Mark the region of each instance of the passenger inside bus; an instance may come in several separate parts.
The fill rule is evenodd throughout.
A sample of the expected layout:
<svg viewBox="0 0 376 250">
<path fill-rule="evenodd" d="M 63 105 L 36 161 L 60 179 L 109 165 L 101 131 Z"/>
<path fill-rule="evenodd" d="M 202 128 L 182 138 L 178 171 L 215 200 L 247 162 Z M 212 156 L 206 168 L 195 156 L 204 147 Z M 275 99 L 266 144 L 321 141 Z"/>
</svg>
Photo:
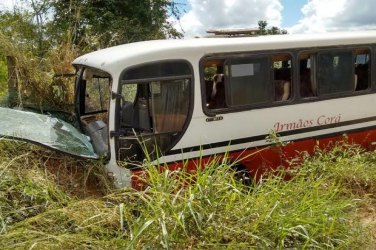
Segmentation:
<svg viewBox="0 0 376 250">
<path fill-rule="evenodd" d="M 274 81 L 275 85 L 275 101 L 285 101 L 289 99 L 290 95 L 290 81 L 284 80 L 276 80 Z"/>
<path fill-rule="evenodd" d="M 291 59 L 289 55 L 278 55 L 273 59 L 274 81 L 275 96 L 274 100 L 277 101 L 285 101 L 289 99 L 290 98 L 291 86 Z"/>
<path fill-rule="evenodd" d="M 364 90 L 368 89 L 369 83 L 369 69 L 370 57 L 370 53 L 368 49 L 358 49 L 354 52 L 356 53 L 355 58 L 355 73 L 356 77 L 355 84 L 355 90 L 357 91 Z"/>
<path fill-rule="evenodd" d="M 206 81 L 205 79 L 206 87 L 206 95 L 207 105 L 206 103 L 207 108 L 212 109 L 217 109 L 224 108 L 226 107 L 225 90 L 225 82 L 224 69 L 223 64 L 215 64 L 205 68 L 205 70 L 208 75 Z"/>
<path fill-rule="evenodd" d="M 290 96 L 291 80 L 290 73 L 290 69 L 288 68 L 282 68 L 274 71 L 275 79 L 274 77 L 275 93 L 275 101 L 284 101 L 288 100 Z"/>
<path fill-rule="evenodd" d="M 357 91 L 364 90 L 368 88 L 368 82 L 369 84 L 368 75 L 369 75 L 368 70 L 368 64 L 360 64 L 362 65 L 357 65 L 355 69 L 356 75 L 355 90 Z"/>
<path fill-rule="evenodd" d="M 214 108 L 223 108 L 226 106 L 225 103 L 225 78 L 223 72 L 223 65 L 218 65 L 217 68 L 216 73 L 213 77 L 213 85 L 211 95 L 211 100 L 210 105 Z"/>
<path fill-rule="evenodd" d="M 303 57 L 300 61 L 300 96 L 304 98 L 311 97 L 315 96 L 314 95 L 312 88 L 311 77 L 311 71 L 309 63 L 309 59 L 303 59 Z"/>
</svg>

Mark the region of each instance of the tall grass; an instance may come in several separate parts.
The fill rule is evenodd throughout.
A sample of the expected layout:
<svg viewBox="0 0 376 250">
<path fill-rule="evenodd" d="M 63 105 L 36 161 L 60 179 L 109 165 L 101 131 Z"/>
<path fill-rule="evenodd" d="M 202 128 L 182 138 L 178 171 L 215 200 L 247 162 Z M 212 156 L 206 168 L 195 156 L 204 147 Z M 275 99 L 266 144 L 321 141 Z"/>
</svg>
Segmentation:
<svg viewBox="0 0 376 250">
<path fill-rule="evenodd" d="M 37 161 L 32 156 L 33 154 L 22 149 L 19 144 L 7 143 L 2 142 L 0 145 L 0 156 L 1 160 L 0 165 L 0 232 L 3 233 L 7 232 L 7 226 L 34 216 L 44 211 L 49 207 L 55 204 L 67 204 L 70 200 L 68 196 L 57 187 L 57 186 L 42 169 L 37 166 Z M 13 155 L 14 152 L 19 152 Z"/>
<path fill-rule="evenodd" d="M 9 105 L 13 105 L 21 107 L 39 109 L 42 113 L 47 109 L 71 112 L 71 104 L 73 103 L 74 81 L 67 78 L 54 78 L 54 74 L 65 74 L 74 73 L 75 71 L 71 63 L 78 55 L 76 48 L 72 44 L 64 43 L 50 50 L 45 56 L 45 58 L 41 58 L 24 46 L 24 43 L 19 43 L 13 42 L 0 31 L 0 55 L 6 55 L 14 59 L 14 69 L 10 72 L 17 83 L 17 94 L 13 92 L 17 97 L 14 103 L 9 103 Z M 4 106 L 7 98 L 3 95 L 12 94 L 5 90 L 7 83 L 2 83 L 0 86 L 0 105 Z M 57 93 L 56 88 L 61 89 L 64 93 L 64 99 Z M 4 65 L 0 65 L 1 70 L 7 69 Z M 0 76 L 6 72 L 0 72 Z"/>
<path fill-rule="evenodd" d="M 84 161 L 77 160 L 24 143 L 9 142 L 0 138 L 0 234 L 6 232 L 9 226 L 39 214 L 49 209 L 63 207 L 79 197 L 88 196 L 93 194 L 91 185 L 100 179 L 102 186 L 98 185 L 95 188 L 95 193 L 103 195 L 106 191 L 108 185 L 96 163 L 92 164 L 86 168 L 83 167 Z"/>
<path fill-rule="evenodd" d="M 339 182 L 332 182 L 329 176 L 319 175 L 312 171 L 297 172 L 289 182 L 284 179 L 285 172 L 281 171 L 277 176 L 270 177 L 247 187 L 234 178 L 234 173 L 226 163 L 220 166 L 214 164 L 193 174 L 188 174 L 184 172 L 168 172 L 160 173 L 152 168 L 148 173 L 152 185 L 148 190 L 140 194 L 135 209 L 140 210 L 136 218 L 125 213 L 124 218 L 129 222 L 127 235 L 131 240 L 131 246 L 155 246 L 178 249 L 182 247 L 205 248 L 209 247 L 214 249 L 223 247 L 236 249 L 253 247 L 258 248 L 287 248 L 291 247 L 306 248 L 327 248 L 348 247 L 355 243 L 359 244 L 360 229 L 354 225 L 348 213 L 355 205 L 351 198 L 343 198 L 344 191 Z"/>
<path fill-rule="evenodd" d="M 227 163 L 214 160 L 209 166 L 194 173 L 189 173 L 183 170 L 161 172 L 156 168 L 150 166 L 147 170 L 149 188 L 143 191 L 138 191 L 130 189 L 114 190 L 103 196 L 89 197 L 83 199 L 67 193 L 62 185 L 54 185 L 50 179 L 32 179 L 34 197 L 41 197 L 26 205 L 43 204 L 44 209 L 7 225 L 0 235 L 0 245 L 5 249 L 21 248 L 48 249 L 71 249 L 75 248 L 116 249 L 164 248 L 169 249 L 241 249 L 257 248 L 259 249 L 308 248 L 326 249 L 331 248 L 346 249 L 370 247 L 368 231 L 360 221 L 357 213 L 361 207 L 374 197 L 376 176 L 375 153 L 364 153 L 358 148 L 345 145 L 338 145 L 328 152 L 318 151 L 311 157 L 307 157 L 301 165 L 288 171 L 282 170 L 248 186 L 244 186 Z M 0 193 L 8 190 L 11 185 L 5 185 L 4 177 L 13 178 L 15 173 L 9 171 L 19 159 L 3 158 L 5 150 L 0 151 L 3 162 L 1 166 Z M 40 161 L 29 155 L 25 158 L 21 152 L 20 157 L 29 163 Z M 7 211 L 17 211 L 22 206 L 12 205 Z M 23 200 L 22 195 L 12 197 L 13 201 Z M 5 218 L 8 212 L 0 210 L 1 218 Z M 24 182 L 20 179 L 16 181 L 12 179 L 10 183 Z M 89 163 L 84 167 L 88 168 L 94 163 Z M 5 197 L 4 202 L 10 202 Z M 21 177 L 27 176 L 24 172 Z"/>
</svg>

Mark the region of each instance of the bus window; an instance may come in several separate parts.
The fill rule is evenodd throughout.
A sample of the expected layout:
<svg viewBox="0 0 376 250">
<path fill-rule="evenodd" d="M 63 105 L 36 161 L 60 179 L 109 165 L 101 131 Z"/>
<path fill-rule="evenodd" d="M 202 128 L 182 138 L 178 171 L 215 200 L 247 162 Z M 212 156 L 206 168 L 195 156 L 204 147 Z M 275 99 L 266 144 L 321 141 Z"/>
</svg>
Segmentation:
<svg viewBox="0 0 376 250">
<path fill-rule="evenodd" d="M 98 155 L 109 156 L 108 126 L 108 110 L 110 98 L 110 91 L 112 80 L 109 74 L 100 70 L 92 68 L 82 68 L 78 71 L 77 86 L 77 105 L 80 125 L 85 135 L 89 136 L 95 151 Z"/>
<path fill-rule="evenodd" d="M 316 91 L 315 70 L 315 65 L 314 63 L 315 59 L 315 55 L 311 53 L 302 53 L 299 58 L 299 71 L 300 81 L 299 85 L 300 91 L 300 96 L 303 98 L 307 98 L 311 97 L 316 96 Z"/>
<path fill-rule="evenodd" d="M 118 160 L 123 161 L 132 159 L 141 160 L 146 149 L 151 158 L 155 157 L 159 154 L 164 153 L 171 148 L 184 131 L 184 126 L 187 122 L 191 107 L 192 81 L 191 83 L 192 74 L 189 65 L 185 62 L 164 62 L 145 65 L 125 71 L 123 75 L 120 89 L 122 97 L 118 107 L 120 116 L 119 123 L 119 130 L 122 135 L 117 139 L 118 151 Z"/>
<path fill-rule="evenodd" d="M 355 49 L 354 53 L 355 55 L 355 89 L 356 91 L 367 90 L 370 85 L 370 53 L 369 49 L 363 48 L 364 49 L 359 48 L 361 49 Z"/>
<path fill-rule="evenodd" d="M 225 95 L 225 85 L 224 66 L 224 62 L 220 60 L 212 60 L 214 61 L 209 61 L 205 63 L 204 70 L 205 87 L 206 99 L 206 107 L 209 109 L 219 109 L 227 107 Z"/>
<path fill-rule="evenodd" d="M 85 100 L 84 113 L 86 114 L 103 112 L 107 112 L 109 102 L 109 98 L 110 78 L 104 73 L 100 73 L 99 71 L 95 71 L 90 69 L 85 69 L 83 74 L 83 78 L 86 82 Z"/>
<path fill-rule="evenodd" d="M 137 84 L 125 84 L 127 85 L 123 85 L 122 90 L 122 97 L 123 97 L 125 102 L 129 102 L 134 103 L 136 97 L 137 91 Z"/>
<path fill-rule="evenodd" d="M 231 59 L 226 62 L 226 66 L 228 66 L 228 76 L 229 82 L 226 86 L 226 90 L 228 90 L 228 100 L 230 106 L 241 106 L 246 105 L 266 103 L 270 102 L 273 98 L 271 94 L 272 92 L 270 81 L 270 66 L 268 57 L 258 57 L 256 58 L 241 58 Z"/>
<path fill-rule="evenodd" d="M 273 80 L 274 86 L 275 95 L 274 100 L 277 101 L 285 101 L 290 99 L 292 91 L 291 90 L 292 83 L 291 78 L 291 55 L 287 54 L 280 54 L 282 55 L 277 55 L 272 57 L 273 68 L 274 82 Z"/>
<path fill-rule="evenodd" d="M 203 63 L 205 102 L 206 108 L 210 110 L 252 105 L 263 105 L 275 102 L 283 102 L 291 99 L 292 95 L 292 58 L 289 53 L 264 56 L 263 57 L 257 56 L 242 57 L 223 59 L 209 59 Z"/>
<path fill-rule="evenodd" d="M 355 90 L 355 81 L 353 65 L 353 56 L 352 51 L 326 51 L 318 53 L 318 77 L 317 75 L 318 83 L 318 88 L 319 94 L 330 94 L 348 92 Z"/>
<path fill-rule="evenodd" d="M 152 82 L 150 86 L 152 95 L 152 116 L 154 127 L 154 133 L 176 133 L 182 131 L 189 111 L 190 93 L 190 80 L 186 79 L 180 79 L 182 80 L 162 81 L 156 82 Z"/>
</svg>

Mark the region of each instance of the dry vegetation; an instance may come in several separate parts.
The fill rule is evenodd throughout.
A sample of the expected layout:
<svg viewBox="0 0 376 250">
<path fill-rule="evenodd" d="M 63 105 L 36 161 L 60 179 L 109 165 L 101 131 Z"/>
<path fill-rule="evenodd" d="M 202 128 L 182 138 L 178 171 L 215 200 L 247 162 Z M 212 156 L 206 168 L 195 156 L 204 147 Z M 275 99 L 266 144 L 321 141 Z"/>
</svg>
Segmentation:
<svg viewBox="0 0 376 250">
<path fill-rule="evenodd" d="M 42 112 L 47 109 L 52 110 L 69 111 L 70 107 L 68 104 L 73 104 L 74 82 L 66 79 L 54 78 L 55 75 L 74 74 L 74 69 L 71 64 L 72 60 L 77 57 L 77 52 L 71 44 L 63 44 L 56 48 L 49 51 L 47 55 L 43 58 L 39 58 L 19 44 L 15 44 L 6 37 L 0 33 L 0 55 L 6 55 L 14 60 L 14 69 L 11 74 L 17 82 L 18 97 L 16 99 L 16 103 L 12 103 L 13 106 L 37 108 Z M 56 92 L 57 88 L 64 92 L 64 96 Z"/>
<path fill-rule="evenodd" d="M 128 249 L 155 248 L 180 249 L 209 249 L 228 248 L 232 249 L 267 248 L 339 248 L 354 249 L 375 247 L 374 240 L 376 177 L 376 154 L 363 152 L 359 148 L 342 144 L 327 152 L 317 151 L 314 156 L 306 158 L 302 165 L 292 170 L 293 178 L 288 181 L 284 180 L 285 171 L 246 187 L 235 178 L 233 173 L 225 162 L 215 162 L 194 174 L 188 174 L 183 171 L 159 173 L 154 166 L 148 169 L 150 188 L 141 192 L 129 189 L 111 190 L 99 163 L 76 160 L 24 143 L 14 143 L 1 140 L 0 145 L 0 244 L 3 249 Z"/>
</svg>

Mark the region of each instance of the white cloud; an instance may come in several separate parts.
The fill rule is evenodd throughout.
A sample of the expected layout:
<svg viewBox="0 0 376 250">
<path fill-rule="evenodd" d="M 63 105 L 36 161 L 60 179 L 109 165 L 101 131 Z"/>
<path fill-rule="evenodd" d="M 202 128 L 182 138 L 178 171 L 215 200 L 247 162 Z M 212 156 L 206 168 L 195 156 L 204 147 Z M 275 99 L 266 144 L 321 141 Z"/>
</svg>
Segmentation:
<svg viewBox="0 0 376 250">
<path fill-rule="evenodd" d="M 216 28 L 253 28 L 258 27 L 258 20 L 266 20 L 270 26 L 276 26 L 280 27 L 282 18 L 281 12 L 283 7 L 280 0 L 188 0 L 191 6 L 191 10 L 180 18 L 180 25 L 176 25 L 176 29 L 180 30 L 180 26 L 184 32 L 185 37 L 204 36 L 206 35 L 206 30 Z"/>
<path fill-rule="evenodd" d="M 376 0 L 338 0 L 334 1 L 322 0 L 311 0 L 301 9 L 304 16 L 297 24 L 288 29 L 290 33 L 312 33 L 336 31 L 347 30 L 372 29 L 376 29 L 376 18 L 374 12 L 376 8 Z"/>
<path fill-rule="evenodd" d="M 8 10 L 8 11 L 13 9 L 14 5 L 16 4 L 17 0 L 1 0 L 0 5 L 0 10 Z"/>
<path fill-rule="evenodd" d="M 30 3 L 28 1 L 16 0 L 0 0 L 0 11 L 11 11 L 15 9 L 13 8 L 18 8 L 18 9 L 22 8 L 26 8 L 28 7 Z"/>
</svg>

